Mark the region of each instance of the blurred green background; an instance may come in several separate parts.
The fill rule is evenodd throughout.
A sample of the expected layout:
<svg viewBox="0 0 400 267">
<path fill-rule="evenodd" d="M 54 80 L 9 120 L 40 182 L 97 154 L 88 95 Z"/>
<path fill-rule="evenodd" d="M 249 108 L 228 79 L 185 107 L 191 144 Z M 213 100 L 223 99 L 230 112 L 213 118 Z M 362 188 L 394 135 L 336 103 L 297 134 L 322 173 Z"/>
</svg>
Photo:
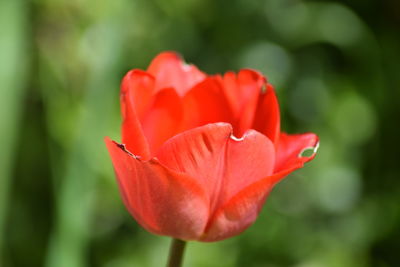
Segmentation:
<svg viewBox="0 0 400 267">
<path fill-rule="evenodd" d="M 400 266 L 400 176 L 398 144 L 400 133 L 400 2 L 396 0 L 303 1 L 299 0 L 235 0 L 227 1 L 205 0 L 100 0 L 0 0 L 0 267 L 23 266 L 72 267 L 95 266 L 114 267 L 137 266 L 164 266 L 170 239 L 151 235 L 141 229 L 126 211 L 120 199 L 111 164 L 103 140 L 104 135 L 120 141 L 119 84 L 124 74 L 131 68 L 146 68 L 152 58 L 162 50 L 176 50 L 207 73 L 215 73 L 249 67 L 261 70 L 275 86 L 281 103 L 283 129 L 290 133 L 313 131 L 321 137 L 321 147 L 315 160 L 280 183 L 271 194 L 257 222 L 240 236 L 217 243 L 189 243 L 184 266 L 311 267 Z"/>
</svg>

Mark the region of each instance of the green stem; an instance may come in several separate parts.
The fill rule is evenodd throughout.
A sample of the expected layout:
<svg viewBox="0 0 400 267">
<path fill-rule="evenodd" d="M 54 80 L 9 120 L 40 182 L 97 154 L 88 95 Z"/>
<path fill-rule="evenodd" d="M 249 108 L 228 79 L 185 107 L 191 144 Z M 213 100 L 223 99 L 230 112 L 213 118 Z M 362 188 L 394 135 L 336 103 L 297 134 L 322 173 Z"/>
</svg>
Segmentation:
<svg viewBox="0 0 400 267">
<path fill-rule="evenodd" d="M 186 242 L 178 239 L 173 239 L 171 243 L 169 254 L 169 257 L 167 267 L 180 267 L 182 266 L 184 250 L 185 248 Z"/>
</svg>

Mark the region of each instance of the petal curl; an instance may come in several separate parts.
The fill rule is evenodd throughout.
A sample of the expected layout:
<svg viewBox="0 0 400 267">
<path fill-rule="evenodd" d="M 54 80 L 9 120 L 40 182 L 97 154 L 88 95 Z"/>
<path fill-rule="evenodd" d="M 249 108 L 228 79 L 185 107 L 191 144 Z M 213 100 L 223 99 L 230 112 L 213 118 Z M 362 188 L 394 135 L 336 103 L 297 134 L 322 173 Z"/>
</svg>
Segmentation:
<svg viewBox="0 0 400 267">
<path fill-rule="evenodd" d="M 234 131 L 236 136 L 242 136 L 244 132 L 251 128 L 253 122 L 259 96 L 263 86 L 266 82 L 266 78 L 258 72 L 250 69 L 242 69 L 237 75 L 232 72 L 227 72 L 223 78 L 224 92 L 234 115 Z"/>
<path fill-rule="evenodd" d="M 197 181 L 187 175 L 181 173 L 177 173 L 164 167 L 154 160 L 145 162 L 139 160 L 134 156 L 128 152 L 121 146 L 106 137 L 105 141 L 113 163 L 122 197 L 126 207 L 133 217 L 146 229 L 154 234 L 165 235 L 185 240 L 189 240 L 198 239 L 204 230 L 207 220 L 209 212 L 208 205 L 208 199 L 203 189 Z"/>
<path fill-rule="evenodd" d="M 132 70 L 125 75 L 121 85 L 121 110 L 123 119 L 122 128 L 122 142 L 127 145 L 128 150 L 135 154 L 140 156 L 144 159 L 148 159 L 150 156 L 150 151 L 149 146 L 145 137 L 141 126 L 140 119 L 147 111 L 151 103 L 154 90 L 154 78 L 150 75 L 143 71 L 137 70 Z"/>
<path fill-rule="evenodd" d="M 237 139 L 232 136 L 232 125 L 225 123 L 210 124 L 187 131 L 177 135 L 166 142 L 159 150 L 157 156 L 161 164 L 175 171 L 183 173 L 196 178 L 203 186 L 208 193 L 210 198 L 210 209 L 211 215 L 222 204 L 232 197 L 245 187 L 263 178 L 272 174 L 275 161 L 275 151 L 274 146 L 268 138 L 258 132 L 251 130 L 246 132 L 242 139 Z"/>
<path fill-rule="evenodd" d="M 142 119 L 142 128 L 150 147 L 152 156 L 165 141 L 177 133 L 182 122 L 183 114 L 182 101 L 173 88 L 167 88 L 158 92 L 154 97 L 153 102 L 148 111 Z"/>
<path fill-rule="evenodd" d="M 147 73 L 141 70 L 134 69 L 128 72 L 124 77 L 121 84 L 121 104 L 123 116 L 125 111 L 124 105 L 129 101 L 134 107 L 137 114 L 140 119 L 148 108 L 151 102 L 154 92 L 155 92 L 154 87 L 155 82 L 154 77 Z"/>
<path fill-rule="evenodd" d="M 256 111 L 254 123 L 252 128 L 264 134 L 269 137 L 272 142 L 277 145 L 279 137 L 280 131 L 280 114 L 278 101 L 274 90 L 273 86 L 267 83 L 266 87 L 266 91 L 262 93 L 259 99 Z"/>
<path fill-rule="evenodd" d="M 279 139 L 279 143 L 277 147 L 276 162 L 274 174 L 283 173 L 288 173 L 296 169 L 303 167 L 304 164 L 314 158 L 319 145 L 319 141 L 318 136 L 313 133 L 297 134 L 293 135 L 289 135 L 285 133 L 281 133 Z M 309 156 L 305 156 L 301 155 L 304 150 L 313 148 L 313 154 Z M 278 180 L 274 182 L 278 182 Z"/>
<path fill-rule="evenodd" d="M 190 89 L 195 85 L 204 79 L 207 76 L 202 72 L 194 65 L 185 63 L 182 59 L 177 53 L 173 52 L 163 52 L 158 55 L 151 63 L 147 71 L 155 77 L 156 77 L 156 85 L 155 87 L 157 91 L 163 88 L 174 88 L 178 94 L 182 96 Z"/>
</svg>

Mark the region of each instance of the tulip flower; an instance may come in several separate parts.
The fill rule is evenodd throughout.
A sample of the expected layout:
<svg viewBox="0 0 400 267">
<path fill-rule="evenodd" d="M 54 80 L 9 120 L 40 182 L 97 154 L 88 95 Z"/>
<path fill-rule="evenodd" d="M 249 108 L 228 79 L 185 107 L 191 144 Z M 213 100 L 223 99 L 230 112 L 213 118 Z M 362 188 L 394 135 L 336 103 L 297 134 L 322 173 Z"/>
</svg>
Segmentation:
<svg viewBox="0 0 400 267">
<path fill-rule="evenodd" d="M 319 138 L 313 133 L 291 135 L 281 132 L 279 107 L 274 89 L 264 76 L 255 70 L 243 69 L 237 73 L 228 72 L 223 75 L 207 75 L 193 65 L 188 65 L 174 52 L 165 52 L 158 55 L 151 63 L 146 71 L 135 69 L 128 72 L 124 78 L 121 86 L 122 132 L 122 145 L 106 137 L 106 143 L 112 160 L 122 197 L 126 208 L 139 224 L 151 233 L 169 236 L 179 240 L 193 240 L 209 242 L 222 240 L 239 234 L 249 227 L 256 219 L 268 195 L 276 184 L 286 176 L 314 158 Z M 303 156 L 303 151 L 314 148 L 314 154 L 307 156 Z"/>
</svg>

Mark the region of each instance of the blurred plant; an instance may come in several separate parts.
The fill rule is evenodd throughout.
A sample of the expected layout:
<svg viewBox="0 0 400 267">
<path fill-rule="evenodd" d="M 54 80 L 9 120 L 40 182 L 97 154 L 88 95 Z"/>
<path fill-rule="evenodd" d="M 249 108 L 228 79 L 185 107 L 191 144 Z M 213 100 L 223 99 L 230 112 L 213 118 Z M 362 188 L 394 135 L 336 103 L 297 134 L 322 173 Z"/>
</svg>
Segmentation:
<svg viewBox="0 0 400 267">
<path fill-rule="evenodd" d="M 9 200 L 10 194 L 10 183 L 12 183 L 12 175 L 15 164 L 16 150 L 18 139 L 18 132 L 23 126 L 21 119 L 21 115 L 24 109 L 23 105 L 23 101 L 26 86 L 26 82 L 29 63 L 29 59 L 27 40 L 27 33 L 26 29 L 28 21 L 26 19 L 26 9 L 21 1 L 0 1 L 0 32 L 1 36 L 0 47 L 0 57 L 2 61 L 0 65 L 0 141 L 2 139 L 0 153 L 0 266 L 3 259 L 4 249 L 3 245 L 4 239 L 5 225 L 9 207 L 13 203 Z"/>
</svg>

